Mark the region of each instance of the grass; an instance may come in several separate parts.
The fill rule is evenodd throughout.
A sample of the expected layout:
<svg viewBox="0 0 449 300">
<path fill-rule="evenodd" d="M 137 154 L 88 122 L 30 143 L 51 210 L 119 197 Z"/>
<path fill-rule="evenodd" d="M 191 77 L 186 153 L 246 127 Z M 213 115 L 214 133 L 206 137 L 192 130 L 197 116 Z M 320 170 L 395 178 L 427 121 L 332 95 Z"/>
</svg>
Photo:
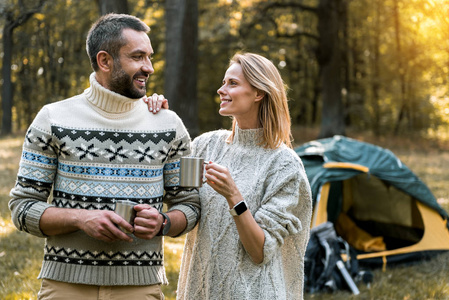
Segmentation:
<svg viewBox="0 0 449 300">
<path fill-rule="evenodd" d="M 7 138 L 0 140 L 0 299 L 10 300 L 15 299 L 36 299 L 35 295 L 39 287 L 39 281 L 36 279 L 39 271 L 42 258 L 43 240 L 34 237 L 17 231 L 11 222 L 8 206 L 9 192 L 14 183 L 20 158 L 21 148 L 23 138 Z"/>
<path fill-rule="evenodd" d="M 9 192 L 14 183 L 19 162 L 23 137 L 0 138 L 0 299 L 8 300 L 35 299 L 40 286 L 40 281 L 36 279 L 41 265 L 43 249 L 43 240 L 17 231 L 11 222 L 8 206 Z M 345 291 L 329 294 L 305 294 L 305 300 L 333 299 L 338 300 L 348 299 L 397 300 L 434 299 L 449 299 L 449 252 L 436 257 L 431 260 L 407 266 L 387 267 L 386 271 L 374 270 L 374 282 L 369 286 L 359 284 L 360 295 L 354 296 Z M 438 141 L 426 140 L 418 137 L 399 138 L 395 137 L 375 138 L 366 134 L 350 133 L 349 136 L 390 149 L 428 185 L 444 209 L 449 210 L 449 190 L 447 186 L 449 179 L 449 143 Z M 167 300 L 176 298 L 176 286 L 183 246 L 183 238 L 172 239 L 165 238 L 165 265 L 170 285 L 162 287 Z M 295 131 L 296 145 L 312 139 L 316 136 L 316 130 L 302 128 Z"/>
</svg>

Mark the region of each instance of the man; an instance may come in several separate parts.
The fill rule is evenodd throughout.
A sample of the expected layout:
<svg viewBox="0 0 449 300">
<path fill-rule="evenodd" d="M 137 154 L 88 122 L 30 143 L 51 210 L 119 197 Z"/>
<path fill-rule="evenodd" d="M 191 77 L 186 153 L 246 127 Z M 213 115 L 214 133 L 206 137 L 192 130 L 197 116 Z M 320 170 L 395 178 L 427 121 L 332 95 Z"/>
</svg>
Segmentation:
<svg viewBox="0 0 449 300">
<path fill-rule="evenodd" d="M 81 94 L 66 100 L 44 106 L 27 131 L 16 185 L 11 192 L 10 208 L 13 222 L 18 229 L 46 239 L 43 264 L 39 277 L 43 279 L 38 299 L 164 299 L 159 285 L 167 283 L 163 263 L 162 235 L 178 236 L 192 229 L 198 221 L 200 207 L 197 191 L 178 188 L 180 157 L 190 154 L 190 137 L 180 118 L 173 111 L 163 110 L 156 115 L 149 112 L 145 103 L 139 100 L 146 94 L 146 81 L 154 71 L 151 61 L 153 51 L 148 34 L 150 27 L 131 15 L 110 14 L 100 18 L 89 31 L 86 46 L 94 72 L 90 76 L 90 87 Z M 117 200 L 129 200 L 139 203 L 134 207 L 136 214 L 133 226 L 113 212 Z M 168 213 L 162 214 L 163 202 L 167 204 Z M 51 203 L 46 202 L 53 187 Z M 133 233 L 127 235 L 118 226 Z"/>
</svg>

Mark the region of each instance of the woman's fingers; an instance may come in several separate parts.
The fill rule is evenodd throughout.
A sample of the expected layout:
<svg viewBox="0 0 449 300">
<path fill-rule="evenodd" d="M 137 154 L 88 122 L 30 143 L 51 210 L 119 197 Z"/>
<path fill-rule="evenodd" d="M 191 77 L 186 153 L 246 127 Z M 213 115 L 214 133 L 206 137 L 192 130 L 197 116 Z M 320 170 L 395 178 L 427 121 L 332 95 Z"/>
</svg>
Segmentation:
<svg viewBox="0 0 449 300">
<path fill-rule="evenodd" d="M 168 100 L 163 96 L 165 95 L 159 95 L 155 93 L 151 96 L 145 96 L 142 98 L 145 103 L 147 103 L 149 111 L 154 113 L 155 114 L 157 113 L 162 109 L 160 108 L 167 109 L 169 108 Z"/>
</svg>

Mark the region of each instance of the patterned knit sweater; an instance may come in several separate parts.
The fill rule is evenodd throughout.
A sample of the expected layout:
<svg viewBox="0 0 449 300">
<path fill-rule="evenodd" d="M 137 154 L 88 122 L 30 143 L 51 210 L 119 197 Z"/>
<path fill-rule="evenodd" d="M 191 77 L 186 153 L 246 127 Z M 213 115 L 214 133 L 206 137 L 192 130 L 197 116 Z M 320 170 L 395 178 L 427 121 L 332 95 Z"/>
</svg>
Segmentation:
<svg viewBox="0 0 449 300">
<path fill-rule="evenodd" d="M 39 221 L 46 208 L 53 207 L 95 210 L 113 210 L 115 200 L 128 200 L 151 205 L 161 211 L 164 201 L 170 210 L 178 209 L 187 216 L 187 227 L 185 232 L 190 231 L 198 221 L 200 208 L 197 190 L 186 191 L 178 187 L 180 157 L 190 153 L 190 138 L 180 118 L 173 111 L 163 110 L 156 115 L 149 112 L 147 106 L 143 101 L 122 96 L 104 88 L 98 83 L 93 72 L 90 78 L 91 86 L 81 94 L 66 100 L 44 106 L 38 114 L 26 134 L 16 185 L 11 192 L 10 207 L 14 224 L 19 229 L 39 237 L 45 237 L 39 227 Z M 133 242 L 119 242 L 107 243 L 92 238 L 80 230 L 73 233 L 46 237 L 43 265 L 39 277 L 66 282 L 96 285 L 143 285 L 167 282 L 163 265 L 163 237 L 145 240 L 133 237 Z"/>
<path fill-rule="evenodd" d="M 195 139 L 192 147 L 193 155 L 226 166 L 231 174 L 256 221 L 265 233 L 264 258 L 262 264 L 254 264 L 240 241 L 234 220 L 230 214 L 226 199 L 206 184 L 200 189 L 201 209 L 201 218 L 198 224 L 187 236 L 182 260 L 178 291 L 178 299 L 246 299 L 250 300 L 303 299 L 304 257 L 308 240 L 311 215 L 311 191 L 302 163 L 294 151 L 284 145 L 274 150 L 261 148 L 258 144 L 262 135 L 262 129 L 242 130 L 238 128 L 233 143 L 225 143 L 231 132 L 223 130 L 206 133 Z"/>
</svg>

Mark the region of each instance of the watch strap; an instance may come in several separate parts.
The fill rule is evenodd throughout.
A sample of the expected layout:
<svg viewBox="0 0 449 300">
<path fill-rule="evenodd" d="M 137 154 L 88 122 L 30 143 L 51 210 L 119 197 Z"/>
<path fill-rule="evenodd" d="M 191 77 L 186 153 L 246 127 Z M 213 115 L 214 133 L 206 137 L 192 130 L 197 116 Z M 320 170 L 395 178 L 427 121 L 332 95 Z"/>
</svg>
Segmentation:
<svg viewBox="0 0 449 300">
<path fill-rule="evenodd" d="M 162 212 L 159 213 L 163 216 L 163 220 L 164 219 L 159 232 L 158 232 L 157 236 L 163 236 L 167 235 L 169 230 L 171 226 L 171 223 L 170 219 L 167 214 L 166 214 Z"/>
</svg>

